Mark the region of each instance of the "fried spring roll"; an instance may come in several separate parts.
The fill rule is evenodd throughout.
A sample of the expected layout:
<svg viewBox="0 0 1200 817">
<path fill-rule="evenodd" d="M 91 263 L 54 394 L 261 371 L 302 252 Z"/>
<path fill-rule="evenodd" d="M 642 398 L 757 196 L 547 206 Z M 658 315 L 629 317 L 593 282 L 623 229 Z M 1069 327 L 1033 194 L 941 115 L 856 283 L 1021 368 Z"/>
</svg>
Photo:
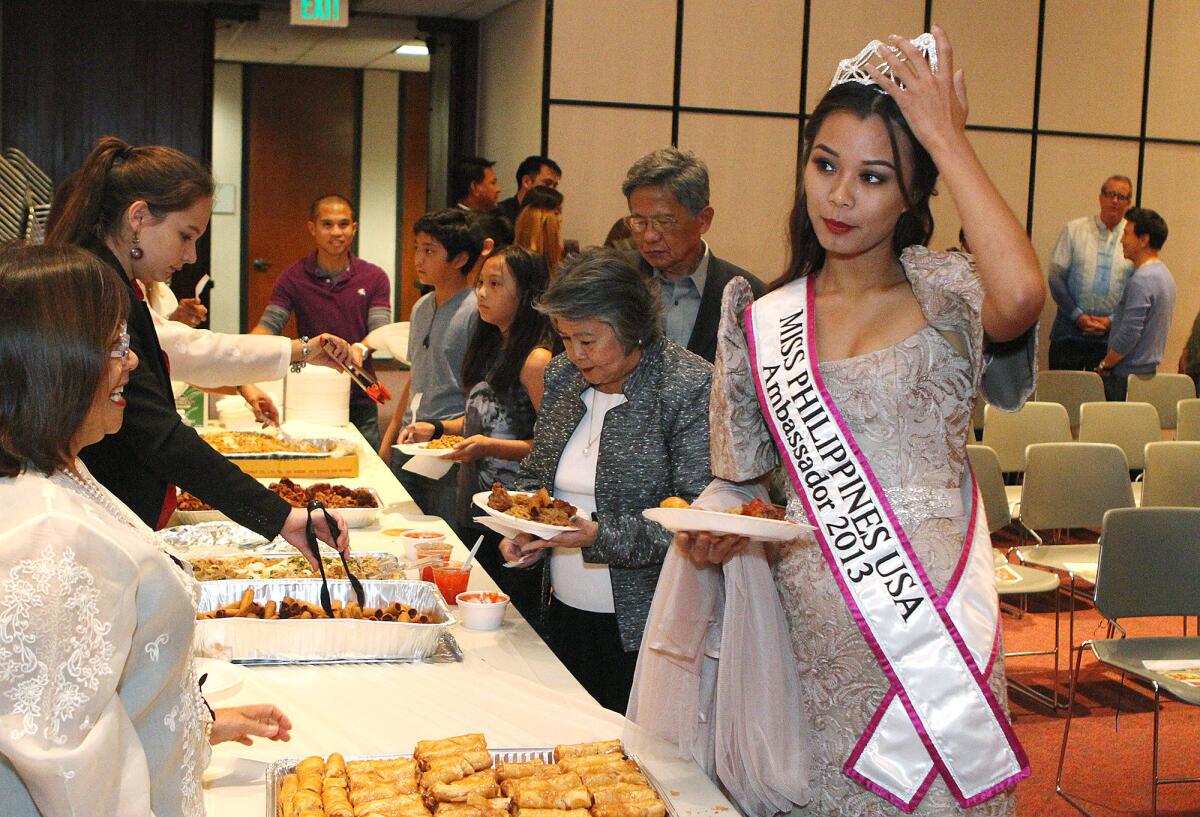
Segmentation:
<svg viewBox="0 0 1200 817">
<path fill-rule="evenodd" d="M 560 761 L 564 758 L 568 758 L 592 755 L 598 755 L 624 752 L 619 738 L 615 740 L 572 744 L 555 745 L 554 753 L 556 761 Z"/>
<path fill-rule="evenodd" d="M 590 789 L 620 783 L 632 783 L 649 787 L 649 782 L 641 771 L 619 771 L 615 772 L 603 771 L 596 772 L 580 771 L 580 776 L 584 785 Z"/>
<path fill-rule="evenodd" d="M 500 795 L 499 787 L 495 778 L 495 770 L 489 769 L 467 776 L 460 780 L 447 783 L 434 783 L 429 792 L 432 799 L 438 802 L 465 802 L 468 794 L 473 792 L 487 798 L 496 797 Z"/>
<path fill-rule="evenodd" d="M 662 800 L 655 800 L 632 803 L 610 804 L 604 804 L 593 806 L 591 813 L 593 817 L 666 817 L 666 807 Z"/>
<path fill-rule="evenodd" d="M 373 785 L 350 789 L 350 800 L 356 807 L 361 804 L 398 797 L 401 793 L 396 786 L 390 783 L 380 783 Z"/>
<path fill-rule="evenodd" d="M 283 777 L 281 782 L 278 802 L 279 810 L 277 817 L 293 817 L 295 810 L 295 799 L 299 788 L 297 775 L 293 774 L 288 774 Z"/>
<path fill-rule="evenodd" d="M 566 758 L 558 764 L 563 769 L 580 773 L 586 772 L 593 773 L 602 772 L 635 771 L 639 770 L 636 763 L 617 754 L 597 755 L 570 758 Z"/>
<path fill-rule="evenodd" d="M 617 783 L 611 785 L 598 787 L 591 792 L 597 805 L 640 802 L 657 799 L 657 794 L 652 788 L 632 783 Z"/>
<path fill-rule="evenodd" d="M 526 762 L 501 763 L 496 765 L 497 779 L 501 782 L 511 779 L 516 779 L 528 777 L 543 776 L 550 770 L 549 774 L 560 774 L 561 770 L 549 766 L 540 757 Z"/>
<path fill-rule="evenodd" d="M 355 806 L 354 817 L 431 817 L 429 812 L 419 795 L 407 794 L 388 799 Z"/>
<path fill-rule="evenodd" d="M 521 794 L 531 792 L 559 792 L 577 788 L 583 785 L 580 776 L 575 773 L 566 773 L 548 777 L 531 777 L 512 779 L 504 782 L 501 786 L 504 796 L 512 797 L 519 805 L 533 805 L 521 801 Z"/>
<path fill-rule="evenodd" d="M 513 813 L 513 817 L 591 817 L 591 813 L 586 809 L 579 809 L 565 810 L 559 809 L 525 808 L 517 807 Z"/>
</svg>

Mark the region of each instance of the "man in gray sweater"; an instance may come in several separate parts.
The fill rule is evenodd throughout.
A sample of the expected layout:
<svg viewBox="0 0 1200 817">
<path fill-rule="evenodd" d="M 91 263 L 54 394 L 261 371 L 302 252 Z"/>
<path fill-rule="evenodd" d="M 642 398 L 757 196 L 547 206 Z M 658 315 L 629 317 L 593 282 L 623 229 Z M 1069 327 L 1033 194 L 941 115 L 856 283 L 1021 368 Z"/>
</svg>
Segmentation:
<svg viewBox="0 0 1200 817">
<path fill-rule="evenodd" d="M 1113 314 L 1107 354 L 1095 371 L 1104 378 L 1106 395 L 1109 400 L 1123 401 L 1126 396 L 1128 374 L 1154 374 L 1163 356 L 1176 297 L 1176 286 L 1168 269 L 1157 254 L 1164 244 L 1168 234 L 1167 223 L 1156 211 L 1145 208 L 1132 208 L 1125 215 L 1126 222 L 1122 239 L 1123 253 L 1135 266 Z"/>
</svg>

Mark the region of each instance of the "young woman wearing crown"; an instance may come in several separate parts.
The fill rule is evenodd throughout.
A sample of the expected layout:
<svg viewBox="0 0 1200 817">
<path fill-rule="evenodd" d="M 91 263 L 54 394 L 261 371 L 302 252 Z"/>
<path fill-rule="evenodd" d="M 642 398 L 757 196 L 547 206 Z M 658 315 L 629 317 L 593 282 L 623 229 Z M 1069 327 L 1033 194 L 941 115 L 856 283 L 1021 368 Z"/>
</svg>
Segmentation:
<svg viewBox="0 0 1200 817">
<path fill-rule="evenodd" d="M 966 136 L 966 89 L 944 32 L 937 28 L 912 42 L 894 36 L 842 64 L 832 86 L 806 122 L 802 175 L 790 221 L 791 256 L 787 270 L 759 302 L 736 280 L 726 289 L 711 405 L 713 482 L 695 505 L 719 511 L 765 493 L 777 467 L 785 478 L 789 517 L 816 529 L 766 555 L 762 544 L 715 532 L 678 533 L 647 628 L 629 718 L 691 751 L 756 816 L 789 809 L 803 815 L 1014 814 L 1013 784 L 1029 775 L 1028 762 L 1008 723 L 990 540 L 965 452 L 977 390 L 1001 408 L 1016 410 L 1033 389 L 1035 323 L 1046 295 L 1043 277 L 1026 233 L 984 171 Z M 956 203 L 976 257 L 931 251 L 925 246 L 934 229 L 929 203 L 939 172 Z M 656 703 L 654 686 L 691 680 L 692 698 Z"/>
</svg>

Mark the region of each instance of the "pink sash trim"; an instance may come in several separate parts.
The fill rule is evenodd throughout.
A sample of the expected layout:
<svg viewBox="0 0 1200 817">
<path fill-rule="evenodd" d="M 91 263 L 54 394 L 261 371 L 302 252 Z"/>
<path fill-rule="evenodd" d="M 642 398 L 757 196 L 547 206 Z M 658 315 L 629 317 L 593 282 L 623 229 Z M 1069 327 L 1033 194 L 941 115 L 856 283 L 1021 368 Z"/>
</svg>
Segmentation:
<svg viewBox="0 0 1200 817">
<path fill-rule="evenodd" d="M 814 292 L 812 278 L 805 281 L 806 315 L 806 333 L 813 384 L 880 502 L 882 508 L 928 597 L 994 715 L 1017 760 L 1020 770 L 972 797 L 965 796 L 955 781 L 904 688 L 852 595 L 836 563 L 836 556 L 818 525 L 814 533 L 850 613 L 888 681 L 890 687 L 842 770 L 858 783 L 907 813 L 911 813 L 927 792 L 937 774 L 942 776 L 955 799 L 964 807 L 980 804 L 1031 775 L 1028 759 L 999 703 L 993 694 L 946 608 L 965 571 L 979 514 L 977 490 L 973 491 L 969 524 L 962 553 L 945 591 L 937 594 L 869 463 L 825 386 L 816 354 Z M 892 698 L 898 696 L 934 766 L 908 802 L 860 774 L 853 768 L 881 721 Z M 752 317 L 754 304 L 750 304 L 744 312 L 743 321 L 757 397 L 764 415 L 771 417 L 770 407 L 759 375 L 759 355 Z M 810 518 L 815 521 L 818 517 L 808 498 L 795 464 L 786 453 L 788 448 L 772 422 L 767 425 L 796 491 Z M 1000 639 L 998 623 L 986 669 L 989 673 L 998 653 Z"/>
</svg>

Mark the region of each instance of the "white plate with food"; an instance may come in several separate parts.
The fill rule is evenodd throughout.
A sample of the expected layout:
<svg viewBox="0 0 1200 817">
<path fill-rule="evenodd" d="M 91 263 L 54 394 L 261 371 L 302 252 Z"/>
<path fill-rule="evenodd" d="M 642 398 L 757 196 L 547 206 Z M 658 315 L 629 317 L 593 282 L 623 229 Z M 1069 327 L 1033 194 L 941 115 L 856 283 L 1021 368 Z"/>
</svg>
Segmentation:
<svg viewBox="0 0 1200 817">
<path fill-rule="evenodd" d="M 443 457 L 459 443 L 463 441 L 464 437 L 453 435 L 447 435 L 435 440 L 418 443 L 405 443 L 394 445 L 395 449 L 408 456 L 428 456 Z"/>
<path fill-rule="evenodd" d="M 510 492 L 497 484 L 492 491 L 482 491 L 473 496 L 473 503 L 490 516 L 517 530 L 547 540 L 561 533 L 578 530 L 571 524 L 557 524 L 559 519 L 566 523 L 578 512 L 574 505 L 552 498 L 544 489 L 534 493 Z M 553 518 L 556 523 L 541 521 L 533 517 Z"/>
<path fill-rule="evenodd" d="M 779 514 L 780 508 L 756 500 L 725 512 L 686 507 L 661 507 L 643 510 L 642 516 L 674 532 L 706 532 L 737 535 L 765 541 L 791 541 L 813 528 L 808 524 L 757 515 L 758 513 Z"/>
</svg>

